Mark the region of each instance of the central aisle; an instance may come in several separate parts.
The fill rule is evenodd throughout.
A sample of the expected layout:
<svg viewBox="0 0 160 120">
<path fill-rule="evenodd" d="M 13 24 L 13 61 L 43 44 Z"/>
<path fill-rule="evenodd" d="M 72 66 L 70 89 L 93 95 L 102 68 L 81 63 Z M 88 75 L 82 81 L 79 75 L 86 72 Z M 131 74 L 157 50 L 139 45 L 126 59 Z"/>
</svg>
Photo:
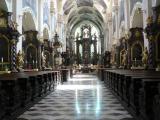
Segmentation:
<svg viewBox="0 0 160 120">
<path fill-rule="evenodd" d="M 72 79 L 62 85 L 58 86 L 57 87 L 56 91 L 53 92 L 31 108 L 18 118 L 18 120 L 133 120 L 132 116 L 129 114 L 115 97 L 103 84 L 101 81 L 100 82 L 96 76 L 97 75 L 78 74 L 80 75 L 75 75 Z"/>
</svg>

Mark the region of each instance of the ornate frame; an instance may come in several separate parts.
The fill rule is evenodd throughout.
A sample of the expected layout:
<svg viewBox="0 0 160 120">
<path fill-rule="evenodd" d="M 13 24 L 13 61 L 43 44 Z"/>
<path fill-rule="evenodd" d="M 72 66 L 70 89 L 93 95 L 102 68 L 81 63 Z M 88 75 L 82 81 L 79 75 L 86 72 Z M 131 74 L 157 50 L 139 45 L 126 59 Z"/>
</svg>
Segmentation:
<svg viewBox="0 0 160 120">
<path fill-rule="evenodd" d="M 35 53 L 36 53 L 36 60 L 37 60 L 37 49 L 36 46 L 32 44 L 32 43 L 28 44 L 25 50 L 25 54 L 26 54 L 29 47 L 32 47 L 35 48 Z M 26 55 L 25 56 L 26 56 Z"/>
<path fill-rule="evenodd" d="M 134 61 L 133 54 L 133 49 L 136 44 L 139 44 L 141 47 L 143 52 L 144 48 L 141 42 L 139 41 L 137 41 L 133 43 L 131 47 L 131 61 Z"/>
</svg>

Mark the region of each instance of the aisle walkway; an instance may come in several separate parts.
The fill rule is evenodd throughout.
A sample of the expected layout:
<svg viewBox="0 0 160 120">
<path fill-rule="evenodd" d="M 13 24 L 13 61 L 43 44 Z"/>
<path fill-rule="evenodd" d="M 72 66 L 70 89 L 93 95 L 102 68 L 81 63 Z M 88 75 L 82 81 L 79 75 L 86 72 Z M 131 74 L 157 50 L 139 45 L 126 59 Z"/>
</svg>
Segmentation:
<svg viewBox="0 0 160 120">
<path fill-rule="evenodd" d="M 56 91 L 49 95 L 31 108 L 18 118 L 18 120 L 133 120 L 132 116 L 128 114 L 128 113 L 122 106 L 119 102 L 112 94 L 103 84 L 101 81 L 99 81 L 95 75 L 75 75 L 69 82 L 65 83 L 62 85 L 58 86 Z"/>
</svg>

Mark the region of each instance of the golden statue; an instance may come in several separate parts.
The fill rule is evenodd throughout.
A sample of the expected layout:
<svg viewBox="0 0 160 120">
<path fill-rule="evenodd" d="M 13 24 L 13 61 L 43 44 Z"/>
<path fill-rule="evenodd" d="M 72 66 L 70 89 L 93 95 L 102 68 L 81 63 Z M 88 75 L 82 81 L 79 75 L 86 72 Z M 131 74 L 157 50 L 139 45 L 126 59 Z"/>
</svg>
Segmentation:
<svg viewBox="0 0 160 120">
<path fill-rule="evenodd" d="M 121 55 L 122 60 L 121 58 L 122 62 L 120 63 L 123 65 L 121 66 L 126 66 L 127 64 L 127 51 L 125 49 L 124 51 Z"/>
<path fill-rule="evenodd" d="M 146 46 L 142 54 L 142 62 L 143 66 L 146 66 L 148 63 L 148 51 Z"/>
<path fill-rule="evenodd" d="M 19 50 L 19 52 L 17 54 L 16 61 L 16 65 L 18 69 L 22 68 L 24 63 L 24 53 Z"/>
<path fill-rule="evenodd" d="M 153 23 L 153 17 L 151 16 L 150 15 L 147 19 L 147 24 L 149 25 Z"/>
</svg>

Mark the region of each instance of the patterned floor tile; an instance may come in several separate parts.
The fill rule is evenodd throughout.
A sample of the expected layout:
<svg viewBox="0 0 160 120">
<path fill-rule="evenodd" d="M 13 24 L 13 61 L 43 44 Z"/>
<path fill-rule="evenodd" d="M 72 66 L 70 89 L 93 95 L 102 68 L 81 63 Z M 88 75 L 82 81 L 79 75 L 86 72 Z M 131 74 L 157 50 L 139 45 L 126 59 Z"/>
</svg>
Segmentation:
<svg viewBox="0 0 160 120">
<path fill-rule="evenodd" d="M 80 75 L 75 75 L 72 79 L 62 85 L 58 86 L 56 91 L 47 96 L 38 103 L 36 104 L 23 114 L 16 119 L 19 120 L 134 120 L 134 119 L 124 108 L 112 93 L 105 87 L 101 81 L 100 82 L 96 76 L 97 75 L 78 74 Z"/>
</svg>

